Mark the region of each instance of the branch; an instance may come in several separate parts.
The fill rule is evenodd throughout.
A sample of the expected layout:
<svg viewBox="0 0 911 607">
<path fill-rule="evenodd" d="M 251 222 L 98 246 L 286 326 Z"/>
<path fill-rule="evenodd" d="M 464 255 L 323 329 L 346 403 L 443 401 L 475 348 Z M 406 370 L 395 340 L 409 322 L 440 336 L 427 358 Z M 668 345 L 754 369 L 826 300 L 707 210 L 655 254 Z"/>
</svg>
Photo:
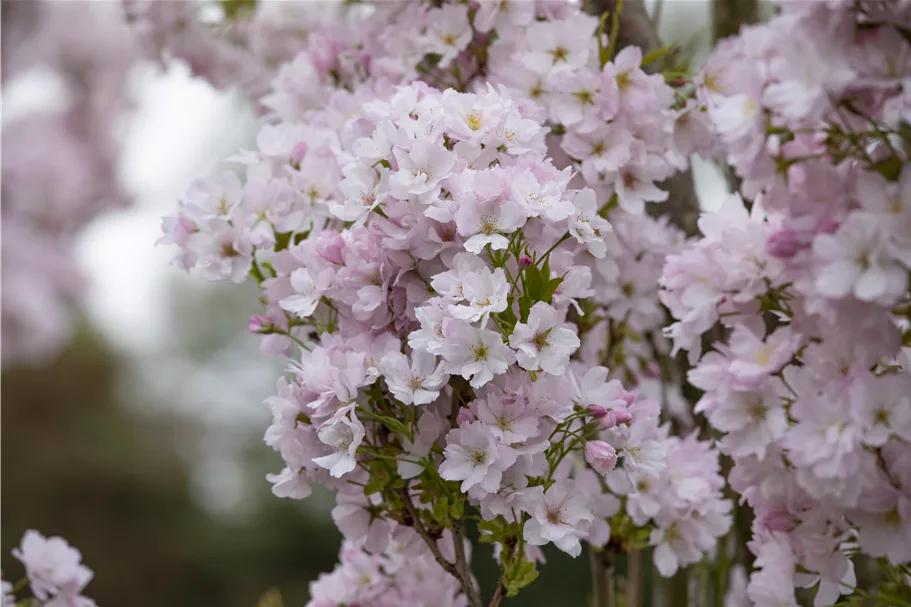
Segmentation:
<svg viewBox="0 0 911 607">
<path fill-rule="evenodd" d="M 438 544 L 423 525 L 418 512 L 413 503 L 406 487 L 400 490 L 399 493 L 403 500 L 404 506 L 412 520 L 412 526 L 416 531 L 430 550 L 436 561 L 442 568 L 459 581 L 471 607 L 482 607 L 481 598 L 468 570 L 464 547 L 464 539 L 461 532 L 461 523 L 453 520 L 453 537 L 456 556 L 456 563 L 450 562 L 443 556 Z M 460 527 L 457 535 L 456 526 Z"/>
<path fill-rule="evenodd" d="M 742 25 L 759 22 L 759 9 L 758 0 L 713 0 L 711 8 L 712 28 L 713 41 L 717 42 L 719 40 L 737 34 Z"/>
<path fill-rule="evenodd" d="M 614 562 L 613 554 L 607 546 L 599 552 L 594 546 L 589 545 L 589 558 L 591 570 L 593 597 L 592 607 L 617 607 L 614 577 Z"/>
<path fill-rule="evenodd" d="M 460 573 L 456 566 L 445 558 L 442 554 L 436 541 L 430 534 L 424 526 L 421 520 L 418 512 L 413 503 L 406 487 L 400 490 L 399 493 L 403 500 L 404 506 L 412 521 L 412 526 L 418 533 L 430 550 L 438 564 L 449 573 L 461 581 Z"/>
<path fill-rule="evenodd" d="M 494 595 L 491 600 L 488 607 L 499 607 L 503 600 L 505 596 L 506 590 L 506 584 L 505 579 L 503 575 L 501 575 L 498 581 L 498 584 Z"/>
<path fill-rule="evenodd" d="M 482 603 L 479 589 L 475 583 L 469 567 L 465 551 L 464 539 L 464 529 L 461 520 L 452 519 L 452 529 L 454 549 L 456 560 L 455 566 L 460 572 L 462 584 L 470 605 L 476 605 L 480 607 Z"/>
<path fill-rule="evenodd" d="M 626 599 L 626 607 L 638 607 L 641 601 L 643 564 L 643 554 L 642 550 L 631 550 L 627 556 L 627 563 L 628 571 L 627 576 Z"/>
<path fill-rule="evenodd" d="M 626 46 L 638 46 L 643 49 L 643 54 L 660 47 L 660 40 L 646 9 L 644 0 L 623 0 L 623 6 L 619 18 L 619 29 L 617 39 L 612 46 L 618 50 Z M 592 0 L 587 4 L 590 14 L 600 17 L 604 12 L 608 12 L 611 20 L 617 8 L 618 0 Z"/>
<path fill-rule="evenodd" d="M 696 195 L 691 172 L 689 170 L 671 177 L 659 186 L 669 192 L 669 199 L 661 204 L 648 205 L 649 213 L 655 215 L 667 215 L 673 224 L 680 228 L 688 235 L 697 233 L 697 222 L 700 211 L 699 201 Z M 618 50 L 626 46 L 637 46 L 641 48 L 644 55 L 661 47 L 662 43 L 645 7 L 644 0 L 624 0 L 619 19 L 619 31 L 614 48 Z M 619 0 L 591 0 L 588 7 L 590 13 L 598 17 L 606 11 L 613 15 Z M 662 60 L 655 60 L 642 69 L 652 72 L 660 71 Z"/>
</svg>

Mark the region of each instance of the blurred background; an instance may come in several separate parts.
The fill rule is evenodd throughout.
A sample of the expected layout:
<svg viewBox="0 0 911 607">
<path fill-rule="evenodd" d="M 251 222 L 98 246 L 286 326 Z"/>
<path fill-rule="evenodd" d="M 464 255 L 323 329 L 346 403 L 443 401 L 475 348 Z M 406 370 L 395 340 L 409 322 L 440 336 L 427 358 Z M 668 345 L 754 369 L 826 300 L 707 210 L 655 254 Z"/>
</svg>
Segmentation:
<svg viewBox="0 0 911 607">
<path fill-rule="evenodd" d="M 249 99 L 239 90 L 216 90 L 180 60 L 154 62 L 136 48 L 130 30 L 122 22 L 119 2 L 3 0 L 2 174 L 2 467 L 2 568 L 7 579 L 18 580 L 23 568 L 9 553 L 27 528 L 67 538 L 97 574 L 85 592 L 101 605 L 254 607 L 271 588 L 280 591 L 286 606 L 306 603 L 308 582 L 335 566 L 340 538 L 329 517 L 333 498 L 320 492 L 302 502 L 274 498 L 263 475 L 280 467 L 278 458 L 261 440 L 270 416 L 261 402 L 272 393 L 284 361 L 260 357 L 257 338 L 245 332 L 248 317 L 258 312 L 256 288 L 204 283 L 169 266 L 170 250 L 156 245 L 162 216 L 171 212 L 192 178 L 212 173 L 226 156 L 253 143 L 258 121 Z M 587 565 L 554 552 L 534 589 L 510 605 L 583 605 L 589 586 Z M 698 60 L 709 48 L 713 32 L 709 1 L 666 0 L 661 4 L 661 38 L 686 45 Z M 715 169 L 700 164 L 695 174 L 702 203 L 715 205 L 725 189 Z M 487 545 L 474 552 L 484 585 L 491 587 L 495 576 Z"/>
</svg>

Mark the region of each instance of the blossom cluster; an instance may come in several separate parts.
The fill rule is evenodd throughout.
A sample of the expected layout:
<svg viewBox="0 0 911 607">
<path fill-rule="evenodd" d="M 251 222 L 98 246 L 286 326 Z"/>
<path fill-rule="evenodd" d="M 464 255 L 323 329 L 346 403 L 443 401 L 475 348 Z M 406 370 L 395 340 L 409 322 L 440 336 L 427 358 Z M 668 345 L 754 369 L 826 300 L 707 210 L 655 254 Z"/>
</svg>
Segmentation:
<svg viewBox="0 0 911 607">
<path fill-rule="evenodd" d="M 740 191 L 753 207 L 749 211 L 739 194 L 728 199 L 718 212 L 700 219 L 701 238 L 668 259 L 662 278 L 662 299 L 676 321 L 666 332 L 695 364 L 688 381 L 705 392 L 696 408 L 723 437 L 718 447 L 735 461 L 728 481 L 755 512 L 750 545 L 757 562 L 746 592 L 756 605 L 796 605 L 795 586 L 816 587 L 815 605 L 831 605 L 857 585 L 852 557 L 858 553 L 885 558 L 894 565 L 911 562 L 911 369 L 906 348 L 910 225 L 906 220 L 911 197 L 907 126 L 911 72 L 907 3 L 783 3 L 783 13 L 765 25 L 744 28 L 739 36 L 722 42 L 700 75 L 697 96 L 714 136 L 703 151 L 724 154 L 741 180 Z M 713 349 L 703 355 L 702 344 L 714 340 Z"/>
<path fill-rule="evenodd" d="M 59 351 L 73 330 L 72 308 L 82 292 L 83 279 L 70 251 L 75 234 L 95 215 L 126 205 L 129 200 L 119 185 L 116 172 L 117 143 L 115 118 L 125 111 L 124 81 L 127 71 L 139 54 L 128 29 L 120 20 L 117 6 L 79 3 L 20 3 L 4 6 L 3 85 L 14 88 L 40 73 L 57 84 L 51 106 L 10 114 L 3 124 L 2 211 L 2 298 L 3 362 L 39 362 Z"/>
<path fill-rule="evenodd" d="M 637 49 L 626 49 L 609 62 L 596 21 L 571 4 L 545 2 L 475 5 L 382 3 L 358 23 L 368 35 L 353 27 L 331 45 L 322 37 L 281 68 L 263 102 L 276 119 L 260 130 L 256 150 L 236 155 L 240 169 L 193 183 L 177 213 L 165 219 L 163 242 L 178 246 L 175 264 L 210 280 L 259 281 L 265 312 L 249 321 L 265 352 L 294 358 L 269 405 L 274 418 L 264 438 L 284 459 L 284 470 L 268 477 L 277 496 L 305 499 L 316 482 L 338 491 L 332 517 L 348 542 L 342 560 L 371 566 L 416 543 L 459 582 L 468 604 L 477 605 L 469 573 L 461 569 L 466 513 L 476 513 L 482 540 L 495 544 L 506 593 L 513 594 L 533 580 L 547 542 L 575 556 L 585 541 L 598 550 L 612 541 L 630 550 L 654 544 L 656 563 L 664 576 L 702 559 L 731 525 L 716 450 L 695 435 L 673 437 L 658 401 L 679 390 L 654 359 L 666 355 L 657 283 L 664 257 L 683 245 L 679 230 L 643 214 L 644 203 L 667 198 L 655 185 L 684 164 L 674 134 L 673 93 L 660 78 L 644 74 Z M 573 95 L 533 95 L 506 79 L 510 60 L 553 89 L 565 80 Z M 326 580 L 344 580 L 357 565 L 346 563 Z M 397 592 L 394 577 L 380 581 L 379 592 Z M 338 51 L 325 63 L 327 45 Z"/>
<path fill-rule="evenodd" d="M 203 78 L 218 88 L 238 87 L 255 99 L 268 91 L 275 67 L 293 58 L 310 36 L 320 36 L 319 32 L 343 19 L 344 6 L 340 3 L 326 2 L 249 2 L 244 0 L 169 2 L 150 0 L 130 0 L 123 3 L 125 14 L 137 40 L 150 55 L 158 58 L 165 64 L 175 59 L 185 62 L 195 76 Z"/>
<path fill-rule="evenodd" d="M 311 598 L 306 607 L 334 607 L 338 605 L 354 605 L 367 604 L 379 607 L 397 607 L 401 605 L 438 605 L 442 607 L 463 607 L 468 604 L 457 581 L 435 562 L 425 546 L 419 542 L 408 545 L 392 543 L 383 551 L 370 553 L 345 541 L 341 548 L 338 566 L 330 573 L 321 575 L 310 587 Z"/>
<path fill-rule="evenodd" d="M 20 547 L 13 550 L 13 556 L 25 565 L 26 573 L 23 583 L 27 580 L 34 597 L 42 607 L 95 607 L 94 601 L 82 595 L 83 590 L 93 577 L 93 572 L 81 563 L 82 556 L 78 550 L 72 547 L 61 537 L 46 538 L 36 531 L 30 530 L 23 535 Z M 17 604 L 13 584 L 4 579 L 0 581 L 0 601 L 4 607 L 12 607 Z"/>
</svg>

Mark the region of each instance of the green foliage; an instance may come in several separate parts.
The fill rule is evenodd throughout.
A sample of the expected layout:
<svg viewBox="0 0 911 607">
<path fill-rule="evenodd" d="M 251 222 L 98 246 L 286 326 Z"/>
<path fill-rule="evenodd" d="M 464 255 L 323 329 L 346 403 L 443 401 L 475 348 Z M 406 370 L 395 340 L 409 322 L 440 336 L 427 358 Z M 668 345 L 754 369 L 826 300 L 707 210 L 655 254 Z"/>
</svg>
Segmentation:
<svg viewBox="0 0 911 607">
<path fill-rule="evenodd" d="M 257 607 L 283 607 L 283 600 L 280 591 L 276 588 L 271 588 L 264 593 L 257 603 Z"/>
<path fill-rule="evenodd" d="M 257 0 L 220 0 L 219 4 L 224 11 L 225 19 L 229 21 L 235 21 L 254 11 L 257 4 Z"/>
<path fill-rule="evenodd" d="M 504 574 L 506 585 L 506 593 L 507 597 L 515 597 L 521 589 L 531 584 L 539 576 L 535 562 L 521 559 L 516 566 L 506 570 Z"/>
</svg>

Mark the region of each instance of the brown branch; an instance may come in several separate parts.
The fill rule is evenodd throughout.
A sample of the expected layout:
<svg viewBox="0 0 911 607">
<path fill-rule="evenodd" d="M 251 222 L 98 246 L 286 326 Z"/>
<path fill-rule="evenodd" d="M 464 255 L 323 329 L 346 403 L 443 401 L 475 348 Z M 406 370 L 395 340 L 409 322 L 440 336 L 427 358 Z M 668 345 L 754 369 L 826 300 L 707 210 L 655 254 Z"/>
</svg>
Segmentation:
<svg viewBox="0 0 911 607">
<path fill-rule="evenodd" d="M 455 565 L 447 560 L 442 554 L 435 538 L 433 538 L 424 526 L 407 490 L 407 488 L 403 488 L 399 492 L 403 500 L 404 506 L 411 519 L 411 525 L 418 533 L 430 550 L 438 564 L 449 573 L 460 580 L 460 574 Z"/>
<path fill-rule="evenodd" d="M 643 565 L 643 554 L 642 550 L 631 550 L 627 556 L 627 566 L 628 570 L 626 592 L 626 607 L 639 607 L 641 602 Z"/>
<path fill-rule="evenodd" d="M 462 520 L 452 519 L 452 529 L 454 549 L 456 560 L 456 567 L 460 572 L 462 584 L 470 605 L 482 606 L 482 601 L 478 587 L 474 580 L 469 567 L 464 544 L 465 540 Z"/>
<path fill-rule="evenodd" d="M 488 607 L 499 607 L 505 597 L 506 589 L 506 583 L 505 579 L 502 574 L 498 581 L 497 587 L 495 592 Z"/>
<path fill-rule="evenodd" d="M 667 215 L 672 223 L 689 235 L 696 234 L 700 208 L 693 181 L 692 172 L 688 170 L 664 181 L 659 186 L 670 194 L 668 200 L 661 204 L 647 205 L 651 215 Z M 644 0 L 624 0 L 619 19 L 619 29 L 615 47 L 618 50 L 626 46 L 639 46 L 645 55 L 661 47 L 662 43 L 645 7 Z M 606 11 L 612 16 L 616 9 L 618 0 L 590 0 L 587 6 L 590 13 L 598 17 Z M 646 71 L 656 72 L 661 70 L 661 61 L 657 60 L 644 67 Z"/>
<path fill-rule="evenodd" d="M 758 0 L 713 0 L 711 8 L 712 28 L 713 40 L 716 41 L 737 34 L 742 25 L 759 22 L 759 5 Z"/>
<path fill-rule="evenodd" d="M 609 546 L 600 551 L 589 544 L 589 559 L 591 570 L 593 596 L 592 607 L 617 607 L 614 574 L 614 556 Z"/>
<path fill-rule="evenodd" d="M 471 607 L 482 607 L 479 593 L 470 575 L 466 575 L 467 571 L 467 561 L 465 557 L 464 542 L 459 548 L 459 543 L 463 538 L 457 537 L 454 529 L 453 536 L 456 555 L 456 563 L 449 562 L 443 555 L 435 538 L 430 535 L 420 518 L 420 514 L 413 503 L 406 487 L 399 491 L 406 511 L 411 518 L 411 525 L 416 531 L 430 550 L 435 560 L 442 568 L 459 581 Z"/>
<path fill-rule="evenodd" d="M 644 0 L 624 0 L 622 10 L 619 17 L 619 32 L 613 47 L 618 50 L 626 46 L 638 46 L 643 49 L 644 54 L 660 47 L 660 40 L 646 9 Z M 589 13 L 599 17 L 605 12 L 609 13 L 609 23 L 612 19 L 619 0 L 590 0 L 587 5 Z"/>
</svg>

